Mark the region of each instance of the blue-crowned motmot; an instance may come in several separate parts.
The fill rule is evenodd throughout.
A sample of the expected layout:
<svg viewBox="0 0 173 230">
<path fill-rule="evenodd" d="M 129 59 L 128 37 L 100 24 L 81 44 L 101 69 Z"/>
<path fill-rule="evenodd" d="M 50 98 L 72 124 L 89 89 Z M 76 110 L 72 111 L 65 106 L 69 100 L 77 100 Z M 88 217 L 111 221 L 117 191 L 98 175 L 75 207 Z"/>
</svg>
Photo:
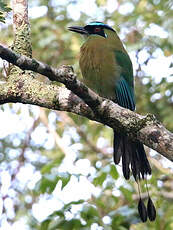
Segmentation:
<svg viewBox="0 0 173 230">
<path fill-rule="evenodd" d="M 71 31 L 84 35 L 85 41 L 80 50 L 80 58 L 79 62 L 84 81 L 87 86 L 103 97 L 110 99 L 121 106 L 129 109 L 133 111 L 135 110 L 134 83 L 132 63 L 122 43 L 115 30 L 106 24 L 99 22 L 93 22 L 83 27 L 77 26 L 72 26 L 68 28 Z M 129 180 L 130 174 L 130 167 L 137 184 L 140 179 L 146 179 L 147 174 L 151 175 L 151 168 L 147 159 L 143 144 L 138 141 L 130 140 L 125 133 L 120 133 L 114 129 L 114 151 L 113 156 L 115 164 L 118 164 L 122 158 L 123 173 L 125 178 Z M 154 206 L 149 196 L 148 197 L 148 201 L 147 210 L 143 202 L 140 197 L 138 208 L 141 220 L 146 221 L 148 216 L 151 221 L 154 220 L 156 215 Z"/>
</svg>

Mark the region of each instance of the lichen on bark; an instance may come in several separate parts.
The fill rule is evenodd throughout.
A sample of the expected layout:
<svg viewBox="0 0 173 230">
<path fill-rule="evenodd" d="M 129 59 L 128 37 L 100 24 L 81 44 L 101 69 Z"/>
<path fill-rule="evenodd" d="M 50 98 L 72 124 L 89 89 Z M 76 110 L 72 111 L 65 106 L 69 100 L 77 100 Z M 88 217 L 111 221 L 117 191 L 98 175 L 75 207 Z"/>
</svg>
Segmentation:
<svg viewBox="0 0 173 230">
<path fill-rule="evenodd" d="M 13 50 L 17 53 L 22 54 L 31 58 L 32 56 L 32 47 L 31 43 L 30 26 L 28 18 L 28 9 L 27 0 L 13 0 L 13 29 L 14 33 Z M 22 72 L 23 71 L 19 68 L 15 66 L 11 66 L 10 70 L 10 74 L 21 74 Z"/>
</svg>

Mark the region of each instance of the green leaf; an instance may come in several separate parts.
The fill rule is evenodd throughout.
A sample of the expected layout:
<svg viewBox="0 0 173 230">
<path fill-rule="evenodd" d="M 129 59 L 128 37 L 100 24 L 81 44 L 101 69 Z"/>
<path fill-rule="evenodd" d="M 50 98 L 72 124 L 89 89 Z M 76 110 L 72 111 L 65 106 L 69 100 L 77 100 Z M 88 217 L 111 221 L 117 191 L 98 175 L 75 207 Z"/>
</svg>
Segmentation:
<svg viewBox="0 0 173 230">
<path fill-rule="evenodd" d="M 51 162 L 47 164 L 42 167 L 41 172 L 42 174 L 49 173 L 50 173 L 52 168 L 57 167 L 58 167 L 62 160 L 63 159 L 57 158 L 59 159 L 56 159 Z"/>
<path fill-rule="evenodd" d="M 105 180 L 107 176 L 107 173 L 103 172 L 97 177 L 95 178 L 94 179 L 93 183 L 95 186 L 100 185 L 101 186 Z"/>
<path fill-rule="evenodd" d="M 63 229 L 65 230 L 69 230 L 69 229 L 73 230 L 82 229 L 79 227 L 82 227 L 81 221 L 78 219 L 71 219 L 70 221 L 66 221 L 63 226 Z"/>
<path fill-rule="evenodd" d="M 48 193 L 52 193 L 56 186 L 59 180 L 63 181 L 62 182 L 62 189 L 67 185 L 70 180 L 71 176 L 71 175 L 67 173 L 57 174 L 59 175 L 54 174 L 50 174 L 46 173 L 47 174 L 44 174 L 40 181 L 38 181 L 35 187 L 35 191 L 37 192 L 46 193 L 46 192 Z"/>
<path fill-rule="evenodd" d="M 88 225 L 92 225 L 90 224 L 97 222 L 98 224 L 99 220 L 99 216 L 98 211 L 95 207 L 91 206 L 87 206 L 89 205 L 85 206 L 84 206 L 83 210 L 81 212 L 81 217 L 86 221 Z"/>
<path fill-rule="evenodd" d="M 119 177 L 119 175 L 117 171 L 115 166 L 113 164 L 109 167 L 111 167 L 110 170 L 110 175 L 111 175 L 113 179 L 117 180 Z"/>
<path fill-rule="evenodd" d="M 126 199 L 130 201 L 132 201 L 132 192 L 129 190 L 121 186 L 120 189 L 120 190 L 123 194 Z"/>
<path fill-rule="evenodd" d="M 62 228 L 60 229 L 66 230 L 70 230 L 68 229 L 73 230 L 78 230 L 78 229 L 80 230 L 82 226 L 81 221 L 78 219 L 74 219 L 76 218 L 72 219 L 68 221 L 62 221 L 58 224 L 54 226 L 55 227 L 50 229 L 52 230 L 56 230 Z"/>
<path fill-rule="evenodd" d="M 35 189 L 37 192 L 46 193 L 46 192 L 48 193 L 52 193 L 55 188 L 56 185 L 60 178 L 58 176 L 50 174 L 45 174 L 39 182 L 37 182 Z"/>
<path fill-rule="evenodd" d="M 4 13 L 7 13 L 11 11 L 12 9 L 8 7 L 7 8 L 7 4 L 1 1 L 0 2 L 0 22 L 6 23 L 5 22 L 5 18 Z"/>
<path fill-rule="evenodd" d="M 119 230 L 128 230 L 130 228 L 126 228 L 122 226 L 120 226 L 116 229 Z"/>
<path fill-rule="evenodd" d="M 64 211 L 68 210 L 71 206 L 71 205 L 75 205 L 84 203 L 85 201 L 81 199 L 77 201 L 73 201 L 65 205 L 64 205 L 63 209 Z"/>
<path fill-rule="evenodd" d="M 173 66 L 173 62 L 171 62 L 169 66 L 169 68 L 172 68 Z"/>
<path fill-rule="evenodd" d="M 0 10 L 4 12 L 8 12 L 12 10 L 11 8 L 7 7 L 7 4 L 0 1 Z"/>
<path fill-rule="evenodd" d="M 51 221 L 51 219 L 47 219 L 41 223 L 40 230 L 48 230 L 48 227 Z"/>
<path fill-rule="evenodd" d="M 111 224 L 113 228 L 113 229 L 117 229 L 120 225 L 122 225 L 123 220 L 124 222 L 124 217 L 120 215 L 116 214 L 118 215 L 114 216 L 114 218 L 112 220 L 112 224 Z"/>
<path fill-rule="evenodd" d="M 54 212 L 48 217 L 53 218 L 57 216 L 65 218 L 64 217 L 64 212 L 60 211 L 56 211 Z"/>
<path fill-rule="evenodd" d="M 67 176 L 61 177 L 62 183 L 62 189 L 67 185 L 70 180 L 71 176 L 69 173 Z"/>
</svg>

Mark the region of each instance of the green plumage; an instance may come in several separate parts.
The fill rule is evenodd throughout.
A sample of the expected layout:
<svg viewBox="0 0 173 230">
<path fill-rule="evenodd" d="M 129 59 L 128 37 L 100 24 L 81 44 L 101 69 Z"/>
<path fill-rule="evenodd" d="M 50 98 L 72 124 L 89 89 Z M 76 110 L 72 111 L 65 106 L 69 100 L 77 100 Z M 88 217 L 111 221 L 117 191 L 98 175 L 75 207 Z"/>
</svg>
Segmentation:
<svg viewBox="0 0 173 230">
<path fill-rule="evenodd" d="M 68 29 L 85 35 L 85 41 L 80 50 L 80 58 L 79 62 L 84 81 L 87 86 L 103 97 L 108 98 L 119 104 L 120 106 L 135 111 L 134 83 L 132 63 L 123 45 L 115 31 L 109 26 L 99 22 L 95 22 L 83 27 L 71 27 Z M 123 173 L 126 179 L 130 178 L 130 170 L 136 180 L 143 178 L 147 174 L 151 174 L 151 169 L 147 159 L 143 145 L 139 141 L 130 141 L 125 133 L 121 134 L 116 130 L 114 130 L 114 161 L 117 165 L 122 157 Z"/>
<path fill-rule="evenodd" d="M 134 88 L 133 73 L 133 69 L 131 61 L 129 57 L 129 55 L 126 55 L 128 54 L 122 51 L 117 50 L 116 52 L 115 50 L 115 57 L 117 61 L 118 65 L 120 65 L 122 69 L 122 74 L 127 82 L 128 82 L 129 86 L 132 86 L 130 87 Z"/>
<path fill-rule="evenodd" d="M 134 92 L 133 73 L 132 64 L 130 59 L 129 56 L 121 51 L 115 51 L 115 56 L 117 63 L 121 66 L 122 70 L 120 76 L 118 80 L 115 84 L 115 88 L 116 102 L 123 107 L 127 108 L 131 110 L 135 110 L 135 103 Z"/>
<path fill-rule="evenodd" d="M 79 33 L 84 35 L 86 39 L 80 50 L 80 59 L 79 63 L 84 80 L 87 86 L 103 97 L 108 98 L 119 104 L 121 106 L 129 109 L 133 111 L 135 110 L 135 104 L 133 70 L 131 61 L 119 38 L 114 29 L 100 22 L 92 22 L 84 27 L 74 26 L 69 28 L 69 30 Z M 114 150 L 113 155 L 114 164 L 118 164 L 122 158 L 122 168 L 125 179 L 130 179 L 130 173 L 131 171 L 136 181 L 144 179 L 146 174 L 151 174 L 151 169 L 145 153 L 143 144 L 138 141 L 131 141 L 125 133 L 119 133 L 118 130 L 114 130 L 114 139 L 113 146 Z M 152 222 L 156 217 L 156 213 L 155 208 L 149 196 L 147 210 L 143 202 L 140 197 L 138 206 L 139 214 L 144 223 L 147 219 L 147 215 Z"/>
</svg>

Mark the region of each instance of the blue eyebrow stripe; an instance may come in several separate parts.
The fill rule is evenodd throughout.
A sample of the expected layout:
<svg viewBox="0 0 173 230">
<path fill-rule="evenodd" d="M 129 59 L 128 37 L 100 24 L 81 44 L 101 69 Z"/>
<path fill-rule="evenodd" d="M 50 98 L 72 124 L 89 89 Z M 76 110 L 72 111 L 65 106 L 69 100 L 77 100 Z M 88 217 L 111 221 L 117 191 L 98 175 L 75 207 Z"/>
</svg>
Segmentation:
<svg viewBox="0 0 173 230">
<path fill-rule="evenodd" d="M 104 26 L 105 24 L 101 22 L 92 22 L 87 25 L 100 25 Z"/>
<path fill-rule="evenodd" d="M 92 22 L 86 25 L 89 26 L 102 26 L 103 27 L 111 30 L 114 31 L 114 29 L 106 24 L 105 24 L 101 22 L 95 21 L 96 22 Z"/>
</svg>

